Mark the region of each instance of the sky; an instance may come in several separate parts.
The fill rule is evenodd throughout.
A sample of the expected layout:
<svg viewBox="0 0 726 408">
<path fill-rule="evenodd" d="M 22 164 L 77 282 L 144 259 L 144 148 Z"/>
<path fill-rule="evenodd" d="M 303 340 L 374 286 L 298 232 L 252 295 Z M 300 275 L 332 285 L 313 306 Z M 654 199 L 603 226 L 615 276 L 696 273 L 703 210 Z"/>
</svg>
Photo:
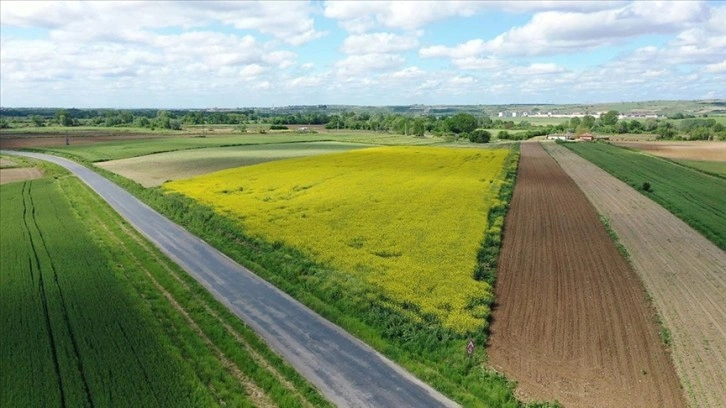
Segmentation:
<svg viewBox="0 0 726 408">
<path fill-rule="evenodd" d="M 328 104 L 335 105 L 442 105 L 446 104 L 593 103 L 658 100 L 726 99 L 726 2 L 658 1 L 484 1 L 344 1 L 120 2 L 1 1 L 0 6 L 0 107 L 128 108 L 225 108 Z"/>
</svg>

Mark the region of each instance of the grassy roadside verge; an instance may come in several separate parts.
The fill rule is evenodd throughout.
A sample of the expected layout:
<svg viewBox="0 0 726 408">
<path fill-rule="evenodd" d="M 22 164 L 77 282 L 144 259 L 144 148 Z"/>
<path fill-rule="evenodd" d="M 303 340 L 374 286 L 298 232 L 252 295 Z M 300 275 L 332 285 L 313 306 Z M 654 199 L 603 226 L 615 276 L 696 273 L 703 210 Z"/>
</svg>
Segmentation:
<svg viewBox="0 0 726 408">
<path fill-rule="evenodd" d="M 504 378 L 484 368 L 485 356 L 479 346 L 473 359 L 467 359 L 464 349 L 467 340 L 445 329 L 434 321 L 415 321 L 396 311 L 367 301 L 366 297 L 350 292 L 357 289 L 325 281 L 331 274 L 324 265 L 314 263 L 295 250 L 273 242 L 266 242 L 246 236 L 233 221 L 218 215 L 210 209 L 180 195 L 163 194 L 159 189 L 147 189 L 129 180 L 98 168 L 93 169 L 122 186 L 155 209 L 186 228 L 283 290 L 399 363 L 423 380 L 466 406 L 520 406 L 513 395 L 513 385 Z"/>
<path fill-rule="evenodd" d="M 66 291 L 66 302 L 86 302 L 84 307 L 68 308 L 81 312 L 80 321 L 87 322 L 96 315 L 101 323 L 127 322 L 112 339 L 123 339 L 132 346 L 104 345 L 91 338 L 96 331 L 108 329 L 102 324 L 85 325 L 79 336 L 89 337 L 86 348 L 79 346 L 79 359 L 89 373 L 113 373 L 115 380 L 101 378 L 97 383 L 89 381 L 89 395 L 115 396 L 116 400 L 92 399 L 101 406 L 120 405 L 122 401 L 141 406 L 269 406 L 295 407 L 331 406 L 316 390 L 266 346 L 264 342 L 191 278 L 124 222 L 106 203 L 79 180 L 54 165 L 38 161 L 48 176 L 32 183 L 49 183 L 56 191 L 49 203 L 65 203 L 69 213 L 59 218 L 64 224 L 64 228 L 42 228 L 45 233 L 62 234 L 55 246 L 65 248 L 66 256 L 86 263 L 95 258 L 98 262 L 85 275 L 82 268 L 58 270 L 60 278 L 68 277 L 85 282 L 70 287 L 88 288 L 88 282 L 102 281 L 116 291 Z M 9 257 L 5 247 L 13 244 L 3 228 L 3 305 L 8 305 L 6 271 L 15 267 L 24 269 L 22 264 Z M 29 406 L 23 399 L 33 397 L 1 392 L 0 401 L 12 402 L 6 406 Z M 70 232 L 86 252 L 80 254 L 69 245 L 60 245 Z M 3 187 L 3 199 L 16 197 L 17 182 Z M 5 387 L 6 382 L 17 376 L 2 375 L 3 390 L 21 390 L 29 387 Z M 51 245 L 49 261 L 58 264 L 59 254 Z M 124 364 L 141 369 L 123 371 L 127 376 L 116 378 Z M 92 294 L 104 296 L 91 304 L 87 304 Z M 76 234 L 67 228 L 74 223 L 78 224 Z M 137 357 L 123 358 L 128 349 Z M 139 326 L 146 335 L 136 336 Z M 9 361 L 3 353 L 3 368 Z M 111 302 L 105 310 L 104 298 Z M 109 364 L 109 355 L 116 359 Z M 13 331 L 2 330 L 8 336 Z M 110 336 L 105 332 L 98 336 Z"/>
</svg>

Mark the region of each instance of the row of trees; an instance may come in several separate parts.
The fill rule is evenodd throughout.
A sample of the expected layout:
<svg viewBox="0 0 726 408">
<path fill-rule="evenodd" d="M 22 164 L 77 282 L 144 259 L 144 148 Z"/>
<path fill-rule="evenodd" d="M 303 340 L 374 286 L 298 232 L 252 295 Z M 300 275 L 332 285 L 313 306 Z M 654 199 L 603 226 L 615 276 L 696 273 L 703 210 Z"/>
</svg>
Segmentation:
<svg viewBox="0 0 726 408">
<path fill-rule="evenodd" d="M 265 123 L 277 126 L 306 124 L 311 125 L 324 125 L 328 129 L 346 129 L 375 131 L 420 136 L 426 134 L 483 140 L 488 138 L 480 132 L 472 134 L 476 129 L 504 129 L 496 135 L 502 139 L 518 140 L 558 132 L 619 134 L 628 133 L 654 133 L 663 139 L 677 138 L 684 134 L 694 140 L 726 139 L 723 126 L 714 119 L 692 117 L 676 121 L 651 118 L 644 120 L 619 120 L 619 112 L 612 110 L 595 117 L 591 115 L 571 118 L 558 125 L 536 126 L 525 120 L 518 122 L 463 113 L 452 115 L 426 115 L 416 116 L 398 113 L 376 113 L 349 111 L 333 114 L 316 111 L 279 114 L 273 111 L 260 112 L 249 109 L 236 111 L 142 110 L 100 110 L 62 109 L 42 109 L 12 109 L 13 116 L 8 120 L 7 111 L 3 111 L 3 116 L 0 120 L 0 127 L 5 128 L 21 125 L 38 127 L 49 126 L 139 127 L 143 128 L 179 130 L 186 126 L 209 124 L 237 125 L 241 130 L 248 124 Z"/>
</svg>

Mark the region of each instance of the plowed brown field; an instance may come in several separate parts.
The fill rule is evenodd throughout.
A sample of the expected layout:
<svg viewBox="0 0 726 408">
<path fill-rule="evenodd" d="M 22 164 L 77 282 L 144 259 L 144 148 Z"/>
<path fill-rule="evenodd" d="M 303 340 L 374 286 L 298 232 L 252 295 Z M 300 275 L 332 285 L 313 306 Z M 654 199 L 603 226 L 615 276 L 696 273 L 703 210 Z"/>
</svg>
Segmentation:
<svg viewBox="0 0 726 408">
<path fill-rule="evenodd" d="M 612 242 L 593 207 L 577 186 L 539 144 L 523 142 L 516 186 L 508 216 L 499 267 L 489 351 L 490 365 L 518 382 L 518 392 L 524 400 L 557 400 L 569 407 L 680 407 L 685 405 L 679 383 L 667 352 L 658 336 L 652 308 L 647 304 L 640 281 Z"/>
<path fill-rule="evenodd" d="M 547 149 L 590 199 L 602 214 L 609 218 L 611 226 L 629 252 L 634 269 L 640 276 L 663 320 L 672 333 L 672 350 L 673 360 L 684 387 L 690 405 L 697 407 L 726 407 L 726 253 L 699 234 L 682 221 L 648 198 L 562 146 L 548 144 Z"/>
</svg>

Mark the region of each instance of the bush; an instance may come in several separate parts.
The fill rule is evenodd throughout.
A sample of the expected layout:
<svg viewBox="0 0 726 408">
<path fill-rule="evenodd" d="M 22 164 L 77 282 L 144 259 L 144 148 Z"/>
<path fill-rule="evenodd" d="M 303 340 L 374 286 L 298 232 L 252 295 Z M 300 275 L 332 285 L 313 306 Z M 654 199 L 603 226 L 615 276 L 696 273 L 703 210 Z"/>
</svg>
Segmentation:
<svg viewBox="0 0 726 408">
<path fill-rule="evenodd" d="M 289 128 L 288 126 L 282 125 L 271 125 L 270 128 L 270 130 L 288 130 Z"/>
<path fill-rule="evenodd" d="M 652 191 L 651 190 L 651 186 L 649 182 L 643 182 L 642 186 L 642 190 L 648 192 Z"/>
<path fill-rule="evenodd" d="M 482 129 L 477 129 L 475 130 L 469 134 L 469 140 L 474 143 L 487 143 L 489 142 L 491 138 L 491 134 L 487 131 Z"/>
</svg>

